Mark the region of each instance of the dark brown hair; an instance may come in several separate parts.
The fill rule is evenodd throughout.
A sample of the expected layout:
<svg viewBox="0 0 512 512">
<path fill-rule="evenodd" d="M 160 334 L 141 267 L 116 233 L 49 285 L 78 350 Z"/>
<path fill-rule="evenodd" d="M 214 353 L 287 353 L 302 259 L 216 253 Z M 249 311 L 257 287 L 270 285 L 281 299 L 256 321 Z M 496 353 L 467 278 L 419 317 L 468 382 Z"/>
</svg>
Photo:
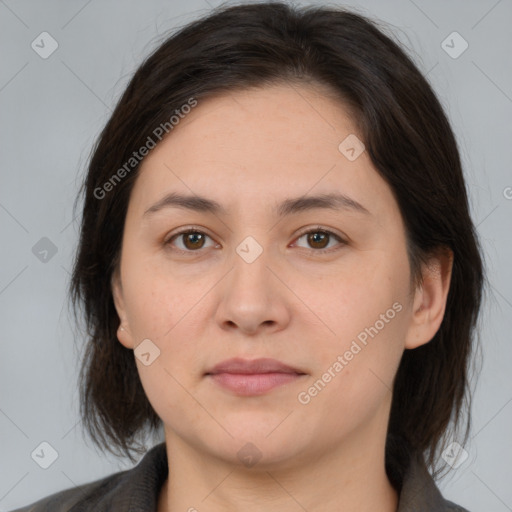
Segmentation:
<svg viewBox="0 0 512 512">
<path fill-rule="evenodd" d="M 162 424 L 143 391 L 132 352 L 120 344 L 116 335 L 119 322 L 110 287 L 112 274 L 118 265 L 127 206 L 139 166 L 135 166 L 103 194 L 97 192 L 112 177 L 171 115 L 193 97 L 200 104 L 202 98 L 239 89 L 280 83 L 297 84 L 311 83 L 335 93 L 352 114 L 374 166 L 390 187 L 399 206 L 406 227 L 407 247 L 414 286 L 421 283 L 421 266 L 434 251 L 448 247 L 454 254 L 453 270 L 444 318 L 438 331 L 430 343 L 404 353 L 394 382 L 393 396 L 386 447 L 386 469 L 393 484 L 399 483 L 410 454 L 422 454 L 433 470 L 449 425 L 460 427 L 466 406 L 469 412 L 470 398 L 468 377 L 485 277 L 479 242 L 469 213 L 468 200 L 456 141 L 444 111 L 430 86 L 403 49 L 372 20 L 343 8 L 312 6 L 300 9 L 283 3 L 273 2 L 220 7 L 169 36 L 138 68 L 95 144 L 80 195 L 84 198 L 80 237 L 69 291 L 76 315 L 83 313 L 88 337 L 80 375 L 81 416 L 95 444 L 117 454 L 141 453 L 146 449 L 136 440 L 142 432 L 156 431 Z M 467 440 L 470 423 L 468 412 L 462 436 L 456 439 L 462 444 Z"/>
</svg>

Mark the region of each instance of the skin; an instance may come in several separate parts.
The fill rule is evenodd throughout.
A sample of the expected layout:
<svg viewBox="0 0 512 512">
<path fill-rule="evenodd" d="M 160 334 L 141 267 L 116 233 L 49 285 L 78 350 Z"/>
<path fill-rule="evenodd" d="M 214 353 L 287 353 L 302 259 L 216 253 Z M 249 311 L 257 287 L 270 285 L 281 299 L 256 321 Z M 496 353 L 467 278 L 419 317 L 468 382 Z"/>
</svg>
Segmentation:
<svg viewBox="0 0 512 512">
<path fill-rule="evenodd" d="M 135 357 L 143 388 L 164 426 L 170 474 L 160 493 L 158 511 L 297 511 L 302 507 L 310 511 L 365 511 L 396 511 L 398 498 L 385 473 L 384 450 L 393 381 L 404 349 L 413 349 L 430 341 L 438 330 L 444 314 L 451 273 L 451 258 L 433 257 L 420 287 L 412 290 L 403 220 L 390 188 L 375 170 L 366 151 L 353 162 L 338 150 L 339 143 L 358 130 L 343 105 L 323 89 L 310 85 L 275 85 L 234 92 L 202 100 L 144 160 L 131 196 L 124 231 L 120 267 L 112 279 L 112 289 L 120 322 L 118 341 L 133 350 L 146 338 L 160 349 L 160 355 L 148 367 Z M 213 365 L 235 356 L 251 359 L 270 356 L 303 371 L 307 375 L 259 396 L 239 397 L 203 376 Z M 397 301 L 403 307 L 307 405 L 299 402 L 297 396 L 319 379 L 364 329 L 374 325 Z M 313 209 L 279 218 L 272 211 L 273 205 L 291 197 L 307 196 L 340 191 L 362 204 L 371 215 L 349 210 Z M 213 198 L 228 210 L 227 216 L 168 207 L 144 217 L 146 210 L 171 191 Z M 264 251 L 250 264 L 235 251 L 248 235 L 254 238 Z M 236 454 L 246 443 L 254 444 L 262 458 L 252 467 L 244 465 Z M 301 232 L 321 226 L 346 240 L 340 243 L 334 236 L 317 245 Z M 165 241 L 181 229 L 193 226 L 208 236 L 201 243 L 179 235 L 165 246 Z"/>
</svg>

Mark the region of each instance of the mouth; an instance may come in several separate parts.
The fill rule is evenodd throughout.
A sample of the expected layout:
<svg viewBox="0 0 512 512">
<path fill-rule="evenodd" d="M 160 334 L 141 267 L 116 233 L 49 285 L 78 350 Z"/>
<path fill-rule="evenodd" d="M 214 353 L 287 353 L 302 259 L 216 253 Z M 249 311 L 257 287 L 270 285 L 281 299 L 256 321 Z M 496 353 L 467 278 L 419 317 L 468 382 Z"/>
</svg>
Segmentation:
<svg viewBox="0 0 512 512">
<path fill-rule="evenodd" d="M 307 374 L 301 370 L 285 364 L 275 359 L 263 358 L 252 360 L 247 360 L 239 358 L 234 358 L 222 362 L 215 366 L 204 375 L 223 388 L 228 390 L 238 396 L 253 396 L 262 395 L 276 388 L 303 378 Z"/>
</svg>

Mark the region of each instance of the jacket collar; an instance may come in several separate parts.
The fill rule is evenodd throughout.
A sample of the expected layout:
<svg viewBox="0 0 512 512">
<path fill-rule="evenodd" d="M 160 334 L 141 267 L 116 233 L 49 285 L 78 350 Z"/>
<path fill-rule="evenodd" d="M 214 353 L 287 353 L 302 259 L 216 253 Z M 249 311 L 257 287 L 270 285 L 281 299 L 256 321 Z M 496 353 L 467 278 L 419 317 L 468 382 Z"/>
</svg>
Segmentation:
<svg viewBox="0 0 512 512">
<path fill-rule="evenodd" d="M 116 492 L 111 504 L 114 510 L 126 510 L 130 512 L 137 512 L 156 511 L 160 491 L 168 475 L 168 462 L 165 442 L 151 448 L 136 466 L 131 470 L 123 472 L 123 476 L 119 483 L 119 492 Z M 409 466 L 405 472 L 399 496 L 399 502 L 397 512 L 441 512 L 448 509 L 447 504 L 455 506 L 443 498 L 432 477 L 428 471 L 422 457 L 418 455 L 411 459 Z M 456 506 L 455 510 L 465 510 Z"/>
<path fill-rule="evenodd" d="M 418 455 L 411 458 L 410 463 L 404 475 L 402 486 L 399 496 L 399 503 L 397 512 L 434 512 L 446 510 L 446 503 L 434 481 L 427 469 L 422 456 Z"/>
</svg>

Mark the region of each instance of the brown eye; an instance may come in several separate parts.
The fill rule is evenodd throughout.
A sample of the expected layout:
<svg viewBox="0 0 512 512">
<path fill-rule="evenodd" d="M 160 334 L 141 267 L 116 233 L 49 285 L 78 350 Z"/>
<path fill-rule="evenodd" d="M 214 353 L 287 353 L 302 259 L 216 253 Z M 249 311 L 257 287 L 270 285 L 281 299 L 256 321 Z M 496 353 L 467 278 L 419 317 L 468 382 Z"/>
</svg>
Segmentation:
<svg viewBox="0 0 512 512">
<path fill-rule="evenodd" d="M 309 244 L 313 247 L 318 249 L 322 249 L 326 247 L 329 241 L 329 235 L 328 233 L 317 231 L 319 232 L 312 232 L 307 234 L 307 239 Z"/>
<path fill-rule="evenodd" d="M 207 238 L 211 240 L 210 236 L 199 230 L 190 228 L 175 234 L 166 241 L 165 245 L 175 246 L 176 250 L 186 253 L 196 252 L 206 247 L 205 243 Z M 330 252 L 333 247 L 328 245 L 337 241 L 340 246 L 347 244 L 340 236 L 328 230 L 316 228 L 303 233 L 297 240 L 305 238 L 309 247 L 305 247 L 311 251 L 321 253 L 326 252 Z"/>
<path fill-rule="evenodd" d="M 193 229 L 189 229 L 180 232 L 174 235 L 166 242 L 165 241 L 165 245 L 171 245 L 175 240 L 181 242 L 181 246 L 178 245 L 177 249 L 181 250 L 185 252 L 192 252 L 196 251 L 205 247 L 205 242 L 206 238 L 210 238 L 208 235 L 200 231 Z"/>
<path fill-rule="evenodd" d="M 308 245 L 314 252 L 330 252 L 331 247 L 328 247 L 332 241 L 336 241 L 342 245 L 346 243 L 341 237 L 330 231 L 317 228 L 306 232 L 299 236 L 298 240 L 305 238 Z"/>
<path fill-rule="evenodd" d="M 204 245 L 204 234 L 196 232 L 186 233 L 181 235 L 183 238 L 184 244 L 187 248 L 192 250 L 200 248 Z"/>
</svg>

